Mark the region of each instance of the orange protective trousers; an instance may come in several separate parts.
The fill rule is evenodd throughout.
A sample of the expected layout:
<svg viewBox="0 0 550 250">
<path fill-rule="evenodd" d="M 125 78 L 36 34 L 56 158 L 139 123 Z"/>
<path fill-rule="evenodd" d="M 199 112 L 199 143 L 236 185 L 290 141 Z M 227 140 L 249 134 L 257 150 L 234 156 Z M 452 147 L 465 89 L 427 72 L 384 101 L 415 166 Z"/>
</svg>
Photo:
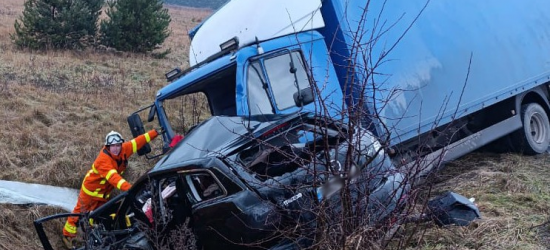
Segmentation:
<svg viewBox="0 0 550 250">
<path fill-rule="evenodd" d="M 81 190 L 80 191 L 79 196 L 76 204 L 74 208 L 72 213 L 76 213 L 77 214 L 85 212 L 90 212 L 96 209 L 102 205 L 106 203 L 106 201 L 98 200 L 88 195 Z M 76 224 L 78 221 L 79 217 L 75 216 L 69 216 L 63 230 L 63 235 L 70 237 L 75 237 L 77 230 Z"/>
</svg>

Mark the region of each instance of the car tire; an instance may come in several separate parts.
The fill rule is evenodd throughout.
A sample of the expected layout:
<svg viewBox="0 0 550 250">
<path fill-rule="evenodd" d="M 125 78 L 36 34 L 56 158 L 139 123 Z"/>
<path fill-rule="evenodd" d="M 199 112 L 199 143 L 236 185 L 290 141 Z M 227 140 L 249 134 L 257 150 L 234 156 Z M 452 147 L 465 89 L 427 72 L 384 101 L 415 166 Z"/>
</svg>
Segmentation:
<svg viewBox="0 0 550 250">
<path fill-rule="evenodd" d="M 519 146 L 518 151 L 527 155 L 534 155 L 543 153 L 547 151 L 550 143 L 550 124 L 547 113 L 542 106 L 537 103 L 522 104 L 521 112 L 521 116 L 523 127 L 513 134 L 514 140 Z"/>
</svg>

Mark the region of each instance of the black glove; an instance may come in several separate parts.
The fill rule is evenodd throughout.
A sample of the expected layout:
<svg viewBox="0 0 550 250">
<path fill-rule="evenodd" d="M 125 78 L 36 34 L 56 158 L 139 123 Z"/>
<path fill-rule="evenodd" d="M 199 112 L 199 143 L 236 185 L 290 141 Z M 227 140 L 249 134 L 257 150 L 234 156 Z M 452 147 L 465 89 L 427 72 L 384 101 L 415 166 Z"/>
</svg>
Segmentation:
<svg viewBox="0 0 550 250">
<path fill-rule="evenodd" d="M 155 128 L 155 129 L 159 135 L 165 133 L 166 132 L 163 127 L 158 127 L 160 128 Z"/>
</svg>

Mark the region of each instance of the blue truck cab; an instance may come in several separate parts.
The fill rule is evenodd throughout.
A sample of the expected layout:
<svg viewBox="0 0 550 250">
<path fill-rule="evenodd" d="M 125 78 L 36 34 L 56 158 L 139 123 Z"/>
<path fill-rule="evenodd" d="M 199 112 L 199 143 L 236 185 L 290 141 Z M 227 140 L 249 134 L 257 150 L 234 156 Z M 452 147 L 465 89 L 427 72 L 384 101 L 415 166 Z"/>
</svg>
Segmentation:
<svg viewBox="0 0 550 250">
<path fill-rule="evenodd" d="M 297 111 L 298 108 L 292 96 L 309 87 L 313 78 L 328 78 L 337 83 L 337 79 L 333 69 L 328 73 L 309 71 L 304 62 L 313 65 L 320 66 L 328 60 L 328 55 L 323 38 L 318 32 L 312 31 L 298 34 L 296 36 L 280 38 L 249 45 L 238 50 L 221 56 L 212 61 L 193 69 L 180 78 L 158 91 L 156 101 L 160 102 L 173 97 L 196 92 L 203 92 L 208 100 L 212 115 L 246 115 L 292 113 Z M 320 89 L 321 95 L 326 96 L 341 109 L 343 96 L 339 87 L 333 85 Z M 308 44 L 300 43 L 300 39 L 308 40 Z M 237 39 L 229 41 L 238 45 Z M 303 54 L 311 55 L 306 59 Z"/>
<path fill-rule="evenodd" d="M 151 109 L 149 121 L 156 115 L 160 126 L 167 131 L 164 135 L 164 150 L 168 149 L 176 135 L 184 133 L 206 116 L 240 116 L 282 114 L 305 110 L 339 119 L 350 119 L 354 124 L 368 128 L 387 148 L 397 165 L 422 164 L 426 172 L 441 162 L 452 160 L 498 139 L 513 149 L 529 154 L 537 154 L 547 151 L 550 138 L 548 82 L 550 78 L 550 18 L 544 11 L 550 4 L 542 0 L 501 2 L 496 0 L 432 1 L 391 0 L 385 1 L 333 0 L 271 0 L 267 1 L 231 0 L 189 33 L 192 40 L 189 54 L 190 68 L 184 71 L 177 69 L 166 74 L 170 84 L 159 90 Z M 190 103 L 207 103 L 205 114 L 200 108 L 184 106 Z M 181 97 L 191 98 L 172 105 L 166 104 Z M 192 119 L 183 117 L 186 112 L 193 115 Z M 140 132 L 132 128 L 134 136 Z"/>
</svg>

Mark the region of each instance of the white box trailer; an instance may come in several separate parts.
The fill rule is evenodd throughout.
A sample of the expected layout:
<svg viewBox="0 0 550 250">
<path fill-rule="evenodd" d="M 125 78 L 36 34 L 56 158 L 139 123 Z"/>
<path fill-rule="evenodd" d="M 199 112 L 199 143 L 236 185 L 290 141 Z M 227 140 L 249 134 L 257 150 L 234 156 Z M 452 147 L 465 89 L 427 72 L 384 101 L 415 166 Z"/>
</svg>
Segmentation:
<svg viewBox="0 0 550 250">
<path fill-rule="evenodd" d="M 547 151 L 550 137 L 548 81 L 550 77 L 550 15 L 545 14 L 550 2 L 542 0 L 491 0 L 435 1 L 401 0 L 375 1 L 343 0 L 267 1 L 231 0 L 191 32 L 190 63 L 194 67 L 170 77 L 173 82 L 159 91 L 154 106 L 159 115 L 160 125 L 167 129 L 165 140 L 167 146 L 175 135 L 161 107 L 164 101 L 178 96 L 199 92 L 206 94 L 213 115 L 285 114 L 302 109 L 333 115 L 352 110 L 362 112 L 362 123 L 397 153 L 393 158 L 398 164 L 411 164 L 420 158 L 427 162 L 452 160 L 500 138 L 511 135 L 510 145 L 522 152 L 536 154 Z M 305 105 L 290 102 L 297 94 L 300 98 L 308 86 L 316 88 L 315 101 Z M 289 73 L 288 64 L 294 65 L 294 73 Z"/>
</svg>

